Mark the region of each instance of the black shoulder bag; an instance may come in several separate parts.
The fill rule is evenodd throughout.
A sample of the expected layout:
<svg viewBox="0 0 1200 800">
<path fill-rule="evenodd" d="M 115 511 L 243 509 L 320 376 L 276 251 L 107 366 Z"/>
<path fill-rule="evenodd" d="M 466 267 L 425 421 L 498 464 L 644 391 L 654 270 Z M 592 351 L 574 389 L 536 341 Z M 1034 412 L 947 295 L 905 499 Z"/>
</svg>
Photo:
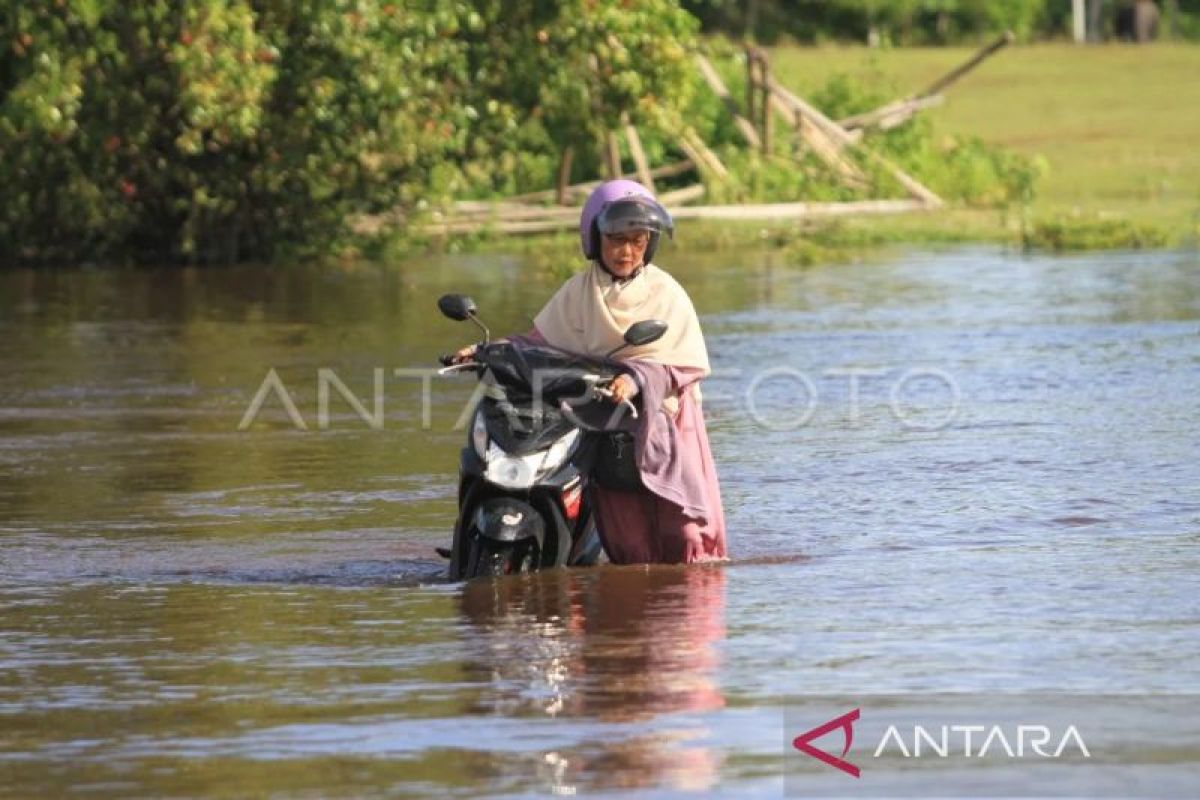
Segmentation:
<svg viewBox="0 0 1200 800">
<path fill-rule="evenodd" d="M 598 484 L 607 489 L 623 491 L 637 491 L 643 487 L 636 457 L 635 437 L 632 433 L 624 431 L 593 433 L 591 474 Z"/>
</svg>

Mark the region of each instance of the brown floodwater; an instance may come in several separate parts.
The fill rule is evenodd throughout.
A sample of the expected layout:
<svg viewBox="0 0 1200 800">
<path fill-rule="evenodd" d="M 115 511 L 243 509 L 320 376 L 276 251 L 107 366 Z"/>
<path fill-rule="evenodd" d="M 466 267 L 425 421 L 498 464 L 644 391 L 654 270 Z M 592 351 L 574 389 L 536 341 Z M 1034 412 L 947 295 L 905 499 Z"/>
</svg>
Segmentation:
<svg viewBox="0 0 1200 800">
<path fill-rule="evenodd" d="M 520 258 L 475 255 L 355 269 L 67 270 L 0 274 L 0 796 L 452 796 L 566 794 L 669 796 L 686 789 L 738 797 L 852 790 L 909 796 L 978 796 L 978 775 L 958 764 L 881 759 L 853 780 L 788 745 L 807 726 L 792 715 L 820 698 L 861 698 L 865 721 L 876 707 L 921 709 L 926 698 L 1048 694 L 1063 699 L 1132 694 L 1199 711 L 1200 658 L 1200 261 L 1194 253 L 1112 253 L 1051 259 L 976 248 L 904 253 L 878 263 L 800 268 L 766 252 L 662 257 L 696 300 L 715 366 L 704 397 L 729 526 L 732 561 L 720 566 L 567 570 L 466 584 L 447 583 L 434 547 L 448 543 L 468 378 L 423 381 L 436 356 L 475 339 L 473 331 L 439 317 L 434 300 L 448 290 L 470 293 L 496 334 L 525 329 L 556 282 Z M 1044 785 L 1023 782 L 1025 763 L 1009 764 L 1010 795 L 1189 794 L 1200 781 L 1200 731 L 1183 726 L 1172 742 L 1126 741 Z"/>
</svg>

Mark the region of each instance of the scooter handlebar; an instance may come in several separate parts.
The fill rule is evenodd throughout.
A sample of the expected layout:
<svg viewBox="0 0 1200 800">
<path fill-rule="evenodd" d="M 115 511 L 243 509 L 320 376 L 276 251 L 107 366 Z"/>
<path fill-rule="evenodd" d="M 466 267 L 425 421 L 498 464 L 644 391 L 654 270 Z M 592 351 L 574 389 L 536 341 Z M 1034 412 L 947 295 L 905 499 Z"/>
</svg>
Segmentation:
<svg viewBox="0 0 1200 800">
<path fill-rule="evenodd" d="M 633 419 L 638 419 L 639 415 L 636 407 L 629 398 L 623 398 L 618 405 L 623 405 L 627 407 Z M 613 399 L 613 392 L 607 388 L 596 388 L 596 393 L 605 398 L 611 400 Z"/>
<path fill-rule="evenodd" d="M 482 366 L 474 359 L 480 345 L 476 344 L 469 355 L 463 360 L 457 360 L 458 353 L 441 355 L 436 359 L 444 368 L 438 371 L 440 375 L 445 375 L 466 368 L 477 368 Z"/>
</svg>

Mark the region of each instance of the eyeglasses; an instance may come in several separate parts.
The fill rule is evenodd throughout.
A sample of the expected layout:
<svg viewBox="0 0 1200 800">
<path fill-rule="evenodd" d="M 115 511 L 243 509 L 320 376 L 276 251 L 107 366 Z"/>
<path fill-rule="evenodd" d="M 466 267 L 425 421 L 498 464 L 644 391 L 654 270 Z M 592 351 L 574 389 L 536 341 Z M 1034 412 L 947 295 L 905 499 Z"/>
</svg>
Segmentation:
<svg viewBox="0 0 1200 800">
<path fill-rule="evenodd" d="M 610 246 L 618 249 L 626 245 L 630 245 L 635 249 L 643 249 L 648 246 L 650 239 L 650 233 L 643 231 L 641 232 L 626 234 L 604 234 L 604 240 Z"/>
</svg>

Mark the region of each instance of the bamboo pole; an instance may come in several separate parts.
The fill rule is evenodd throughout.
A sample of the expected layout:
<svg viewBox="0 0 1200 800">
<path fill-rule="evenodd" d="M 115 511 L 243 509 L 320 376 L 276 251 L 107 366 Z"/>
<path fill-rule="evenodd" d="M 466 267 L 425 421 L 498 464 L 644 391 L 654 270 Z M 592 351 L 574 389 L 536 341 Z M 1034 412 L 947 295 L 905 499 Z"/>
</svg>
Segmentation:
<svg viewBox="0 0 1200 800">
<path fill-rule="evenodd" d="M 807 119 L 817 124 L 830 138 L 844 146 L 852 146 L 856 144 L 850 134 L 818 110 L 771 79 L 771 87 L 773 92 L 793 108 L 801 111 Z M 889 160 L 865 147 L 858 147 L 864 155 L 882 166 L 912 195 L 934 208 L 942 206 L 943 202 L 937 195 L 910 176 Z"/>
<path fill-rule="evenodd" d="M 833 138 L 800 109 L 789 105 L 772 93 L 770 99 L 775 110 L 794 119 L 798 135 L 820 159 L 852 186 L 859 187 L 866 185 L 867 181 L 860 168 L 843 153 L 846 143 Z"/>
<path fill-rule="evenodd" d="M 805 149 L 805 134 L 804 130 L 805 124 L 803 116 L 798 110 L 783 108 L 784 113 L 790 110 L 794 116 L 792 125 L 793 129 L 792 146 L 793 154 L 794 158 L 799 159 L 803 156 Z"/>
<path fill-rule="evenodd" d="M 886 131 L 905 122 L 921 110 L 940 105 L 944 102 L 944 95 L 936 94 L 931 96 L 894 101 L 871 111 L 838 120 L 838 124 L 848 131 L 852 131 L 876 127 Z"/>
<path fill-rule="evenodd" d="M 703 173 L 712 171 L 712 167 L 710 163 L 706 161 L 701 152 L 695 148 L 685 136 L 681 136 L 678 142 L 679 147 L 688 157 L 692 161 L 697 165 L 698 170 Z"/>
<path fill-rule="evenodd" d="M 617 179 L 622 175 L 622 171 L 619 141 L 616 134 L 610 131 L 605 135 L 605 147 L 604 152 L 606 168 L 609 179 Z"/>
<path fill-rule="evenodd" d="M 692 185 L 664 193 L 658 197 L 661 204 L 665 206 L 682 205 L 705 196 L 706 190 L 703 184 L 694 184 Z"/>
<path fill-rule="evenodd" d="M 770 101 L 770 91 L 767 81 L 770 74 L 768 58 L 764 51 L 759 51 L 759 58 L 761 101 L 760 100 L 761 114 L 762 152 L 765 156 L 771 152 L 773 133 L 773 122 L 772 107 Z"/>
<path fill-rule="evenodd" d="M 728 171 L 720 160 L 694 131 L 689 128 L 682 135 L 679 142 L 681 147 L 691 160 L 699 165 L 703 165 L 721 179 L 727 179 L 729 175 Z"/>
<path fill-rule="evenodd" d="M 920 200 L 931 208 L 938 208 L 945 205 L 938 195 L 902 170 L 892 162 L 874 152 L 864 148 L 864 153 L 881 165 L 914 197 Z"/>
<path fill-rule="evenodd" d="M 752 116 L 761 140 L 761 152 L 765 155 L 770 154 L 773 129 L 772 107 L 770 101 L 770 89 L 768 83 L 770 77 L 769 60 L 765 51 L 753 45 L 746 45 L 750 89 L 749 96 L 753 98 L 753 109 Z"/>
<path fill-rule="evenodd" d="M 716 70 L 704 55 L 697 53 L 695 59 L 701 75 L 713 91 L 722 101 L 733 118 L 737 129 L 750 146 L 755 147 L 760 146 L 760 140 L 753 123 L 739 113 L 735 102 L 731 94 Z"/>
<path fill-rule="evenodd" d="M 508 202 L 478 201 L 460 201 L 454 204 L 454 211 L 445 217 L 441 222 L 455 222 L 472 220 L 480 222 L 495 221 L 516 221 L 548 218 L 563 219 L 573 219 L 578 213 L 578 209 L 573 207 L 535 206 Z M 682 204 L 702 197 L 705 191 L 702 184 L 694 184 L 690 186 L 664 193 L 658 198 L 662 204 Z"/>
<path fill-rule="evenodd" d="M 758 96 L 758 89 L 757 85 L 755 59 L 752 46 L 748 45 L 745 48 L 746 72 L 745 88 L 746 106 L 746 114 L 749 121 L 756 120 L 756 107 Z M 757 141 L 757 130 L 754 135 Z M 750 128 L 754 128 L 752 121 Z M 752 145 L 758 144 L 755 141 Z"/>
<path fill-rule="evenodd" d="M 982 48 L 969 60 L 935 81 L 923 91 L 914 96 L 918 98 L 930 96 L 941 93 L 947 88 L 976 67 L 985 60 L 1015 40 L 1015 36 L 1011 30 L 1003 34 L 990 44 Z"/>
<path fill-rule="evenodd" d="M 853 140 L 845 130 L 815 107 L 810 104 L 781 85 L 772 78 L 768 78 L 768 85 L 773 96 L 777 97 L 784 105 L 792 109 L 800 111 L 808 121 L 813 123 L 821 129 L 828 137 L 841 146 L 847 146 L 853 144 Z"/>
<path fill-rule="evenodd" d="M 689 206 L 679 208 L 671 212 L 675 219 L 716 219 L 741 220 L 803 219 L 829 218 L 849 216 L 900 213 L 929 210 L 928 206 L 916 200 L 872 200 L 849 202 L 805 202 L 744 205 Z"/>
<path fill-rule="evenodd" d="M 654 192 L 654 182 L 645 153 L 642 146 L 636 127 L 627 121 L 624 126 L 624 132 L 634 163 L 639 182 L 651 191 Z"/>
<path fill-rule="evenodd" d="M 790 220 L 825 219 L 855 216 L 905 213 L 930 210 L 929 206 L 917 200 L 872 200 L 849 202 L 805 202 L 745 205 L 685 206 L 670 209 L 674 219 L 769 220 Z M 427 224 L 423 229 L 424 233 L 444 235 L 488 231 L 499 233 L 533 233 L 557 230 L 574 226 L 578 222 L 575 214 L 553 214 L 541 218 L 500 220 L 490 219 L 451 219 Z M 701 193 L 704 187 L 689 187 L 681 192 Z"/>
<path fill-rule="evenodd" d="M 649 174 L 654 178 L 675 177 L 697 168 L 692 160 L 686 158 L 676 162 L 651 169 Z M 534 191 L 508 197 L 505 202 L 526 203 L 542 202 L 555 199 L 556 189 Z M 600 185 L 603 181 L 593 180 L 570 185 L 567 189 L 569 195 L 586 194 Z M 632 179 L 637 177 L 637 173 L 625 173 L 619 177 Z"/>
<path fill-rule="evenodd" d="M 843 128 L 851 131 L 873 127 L 879 127 L 885 130 L 903 123 L 909 119 L 917 112 L 939 104 L 943 101 L 942 92 L 1015 39 L 1012 31 L 1008 31 L 979 50 L 969 59 L 941 77 L 924 90 L 908 97 L 896 100 L 871 111 L 845 118 L 838 122 Z"/>
</svg>

